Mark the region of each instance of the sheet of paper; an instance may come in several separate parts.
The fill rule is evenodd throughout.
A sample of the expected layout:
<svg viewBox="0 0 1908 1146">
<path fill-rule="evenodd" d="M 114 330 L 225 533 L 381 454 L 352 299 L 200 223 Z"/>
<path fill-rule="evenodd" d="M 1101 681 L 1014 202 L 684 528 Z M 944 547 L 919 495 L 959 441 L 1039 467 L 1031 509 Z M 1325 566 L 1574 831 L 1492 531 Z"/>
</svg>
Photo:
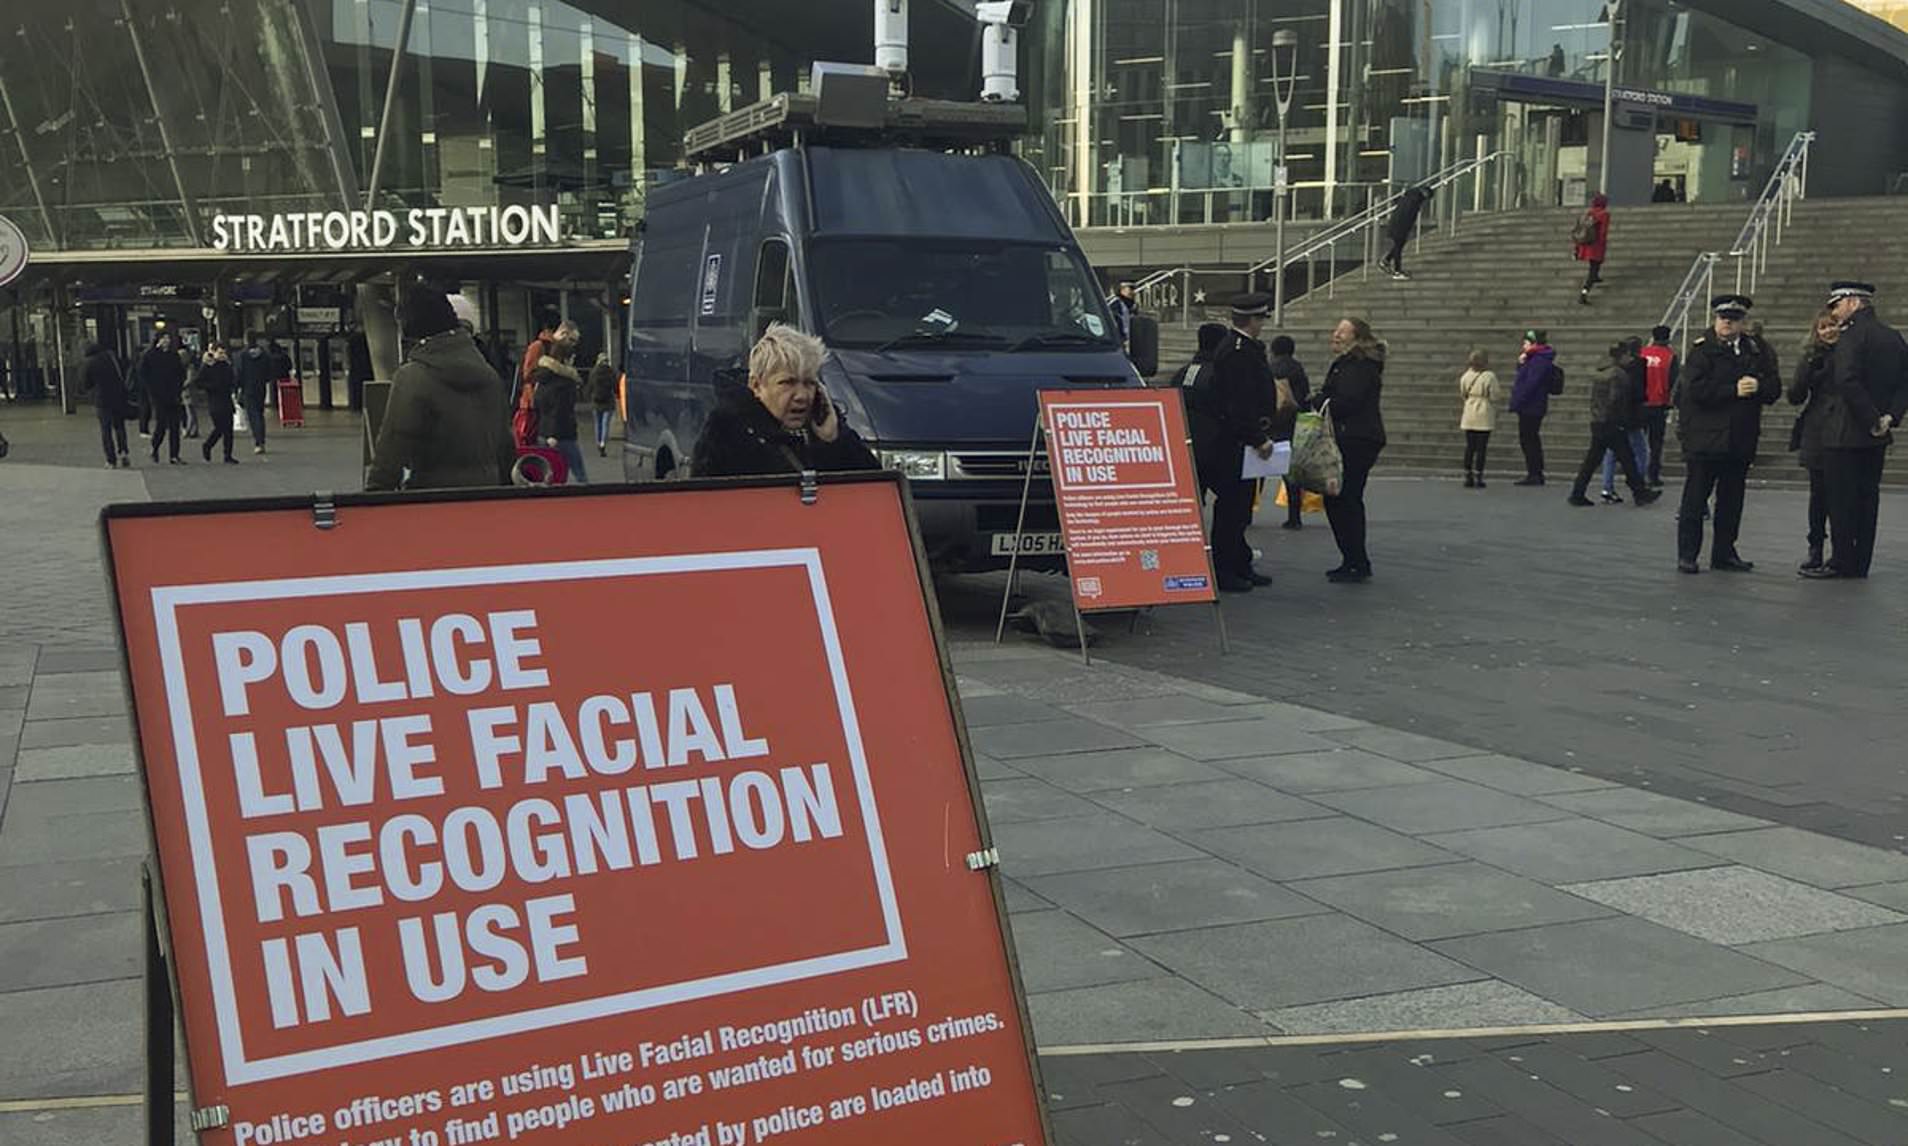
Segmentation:
<svg viewBox="0 0 1908 1146">
<path fill-rule="evenodd" d="M 1287 441 L 1275 442 L 1272 456 L 1263 459 L 1254 448 L 1249 446 L 1244 447 L 1241 478 L 1246 480 L 1270 477 L 1282 477 L 1289 472 L 1292 458 L 1291 443 Z"/>
</svg>

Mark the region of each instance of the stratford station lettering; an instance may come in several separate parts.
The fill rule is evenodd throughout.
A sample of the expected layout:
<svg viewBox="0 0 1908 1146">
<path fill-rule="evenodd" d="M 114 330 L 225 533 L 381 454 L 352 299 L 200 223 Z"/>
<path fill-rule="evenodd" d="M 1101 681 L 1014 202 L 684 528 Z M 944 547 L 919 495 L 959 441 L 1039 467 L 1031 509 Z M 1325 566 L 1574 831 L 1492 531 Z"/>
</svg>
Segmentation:
<svg viewBox="0 0 1908 1146">
<path fill-rule="evenodd" d="M 383 209 L 273 214 L 215 214 L 211 220 L 212 249 L 239 252 L 410 249 L 551 246 L 561 243 L 561 219 L 558 206 L 415 207 L 401 214 Z"/>
</svg>

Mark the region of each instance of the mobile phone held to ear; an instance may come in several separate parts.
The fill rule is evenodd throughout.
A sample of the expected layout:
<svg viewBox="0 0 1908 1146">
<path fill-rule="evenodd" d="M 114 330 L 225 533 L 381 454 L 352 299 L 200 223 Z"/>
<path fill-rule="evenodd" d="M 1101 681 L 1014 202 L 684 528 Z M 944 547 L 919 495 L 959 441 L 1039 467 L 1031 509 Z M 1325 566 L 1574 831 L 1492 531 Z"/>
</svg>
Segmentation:
<svg viewBox="0 0 1908 1146">
<path fill-rule="evenodd" d="M 818 384 L 815 397 L 811 406 L 809 421 L 812 426 L 821 426 L 827 419 L 828 415 L 832 408 L 830 404 L 831 400 L 826 389 Z"/>
</svg>

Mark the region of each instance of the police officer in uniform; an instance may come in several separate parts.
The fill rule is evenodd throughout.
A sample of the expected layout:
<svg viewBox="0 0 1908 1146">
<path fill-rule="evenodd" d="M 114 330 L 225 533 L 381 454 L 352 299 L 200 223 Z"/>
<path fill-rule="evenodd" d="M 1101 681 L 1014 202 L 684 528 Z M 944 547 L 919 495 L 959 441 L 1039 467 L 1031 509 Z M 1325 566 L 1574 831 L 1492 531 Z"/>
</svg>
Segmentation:
<svg viewBox="0 0 1908 1146">
<path fill-rule="evenodd" d="M 1678 568 L 1685 574 L 1700 573 L 1704 512 L 1712 492 L 1716 498 L 1710 568 L 1717 571 L 1746 572 L 1754 567 L 1736 552 L 1748 470 L 1755 459 L 1763 407 L 1775 403 L 1783 392 L 1774 359 L 1766 345 L 1745 331 L 1744 322 L 1754 302 L 1746 295 L 1728 294 L 1713 298 L 1714 321 L 1712 330 L 1692 345 L 1681 377 L 1678 429 L 1685 457 L 1686 475 L 1678 522 Z"/>
<path fill-rule="evenodd" d="M 1196 463 L 1202 489 L 1215 495 L 1210 535 L 1218 590 L 1242 593 L 1271 583 L 1271 579 L 1255 570 L 1245 532 L 1251 521 L 1255 482 L 1241 477 L 1244 448 L 1251 447 L 1263 457 L 1271 456 L 1278 405 L 1266 349 L 1259 337 L 1273 302 L 1266 293 L 1240 295 L 1231 305 L 1232 324 L 1214 358 L 1212 368 L 1203 371 L 1189 396 Z"/>
<path fill-rule="evenodd" d="M 1833 350 L 1829 389 L 1821 397 L 1822 473 L 1834 547 L 1833 557 L 1825 566 L 1800 571 L 1810 579 L 1866 578 L 1872 560 L 1885 455 L 1894 429 L 1908 413 L 1908 348 L 1900 334 L 1880 321 L 1872 307 L 1873 285 L 1842 280 L 1831 285 L 1829 305 L 1844 329 Z"/>
</svg>

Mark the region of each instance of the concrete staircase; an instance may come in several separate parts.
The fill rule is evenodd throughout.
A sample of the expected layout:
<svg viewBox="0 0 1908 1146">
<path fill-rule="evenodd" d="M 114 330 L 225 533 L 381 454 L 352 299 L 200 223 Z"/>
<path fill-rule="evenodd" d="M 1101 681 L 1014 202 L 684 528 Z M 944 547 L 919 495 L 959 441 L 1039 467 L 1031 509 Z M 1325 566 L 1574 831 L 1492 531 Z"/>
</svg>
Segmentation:
<svg viewBox="0 0 1908 1146">
<path fill-rule="evenodd" d="M 1524 328 L 1546 327 L 1567 376 L 1566 393 L 1553 401 L 1545 435 L 1553 481 L 1565 478 L 1580 454 L 1588 418 L 1587 380 L 1607 362 L 1607 347 L 1622 336 L 1647 336 L 1699 252 L 1728 249 L 1747 216 L 1747 207 L 1675 204 L 1614 210 L 1609 261 L 1589 307 L 1577 302 L 1585 267 L 1573 260 L 1568 237 L 1576 209 L 1539 209 L 1468 219 L 1457 236 L 1427 242 L 1405 259 L 1414 279 L 1398 283 L 1378 274 L 1344 276 L 1331 292 L 1321 289 L 1287 307 L 1286 329 L 1317 384 L 1330 360 L 1325 336 L 1342 315 L 1362 314 L 1389 344 L 1384 410 L 1390 442 L 1384 467 L 1458 474 L 1463 450 L 1455 381 L 1472 346 L 1487 349 L 1507 397 Z M 1860 277 L 1877 282 L 1884 319 L 1895 301 L 1908 319 L 1908 265 L 1899 257 L 1908 228 L 1908 198 L 1812 200 L 1797 207 L 1793 225 L 1758 283 L 1756 312 L 1787 373 L 1831 278 Z M 1781 403 L 1767 414 L 1764 477 L 1789 478 L 1781 459 L 1794 412 Z M 1490 470 L 1506 477 L 1522 473 L 1515 423 L 1501 408 Z M 1162 330 L 1162 369 L 1175 368 L 1193 353 L 1194 335 L 1175 326 Z M 1734 261 L 1725 257 L 1716 270 L 1716 290 L 1734 289 Z"/>
</svg>

